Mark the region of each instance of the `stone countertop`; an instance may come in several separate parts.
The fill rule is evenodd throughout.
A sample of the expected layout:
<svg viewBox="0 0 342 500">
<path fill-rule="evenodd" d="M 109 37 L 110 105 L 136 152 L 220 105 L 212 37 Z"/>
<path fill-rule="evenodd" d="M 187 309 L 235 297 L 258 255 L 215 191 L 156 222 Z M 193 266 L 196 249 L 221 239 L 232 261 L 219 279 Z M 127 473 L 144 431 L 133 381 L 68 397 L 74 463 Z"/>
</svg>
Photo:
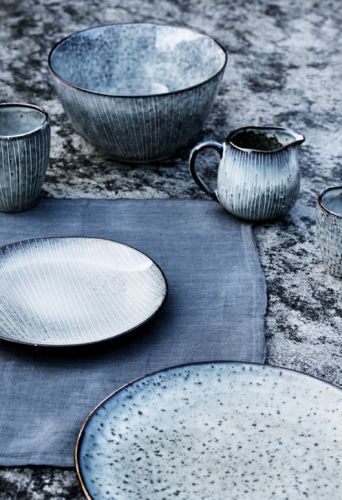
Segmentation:
<svg viewBox="0 0 342 500">
<path fill-rule="evenodd" d="M 175 197 L 202 197 L 189 175 L 187 161 L 189 148 L 185 148 L 174 158 L 156 165 L 119 165 L 102 156 L 73 132 L 56 97 L 48 78 L 47 55 L 52 44 L 71 32 L 96 24 L 124 21 L 154 21 L 186 24 L 219 38 L 229 51 L 229 60 L 224 80 L 203 132 L 194 142 L 206 138 L 222 140 L 231 129 L 248 124 L 274 124 L 292 127 L 305 134 L 306 142 L 299 151 L 302 176 L 301 197 L 287 219 L 271 224 L 255 226 L 255 235 L 268 287 L 268 311 L 266 321 L 268 363 L 289 367 L 314 375 L 342 386 L 342 281 L 327 275 L 324 271 L 315 239 L 315 205 L 317 194 L 327 186 L 341 183 L 342 176 L 341 103 L 342 59 L 340 39 L 341 35 L 342 12 L 339 0 L 296 0 L 220 0 L 124 0 L 63 1 L 45 0 L 2 0 L 0 7 L 2 53 L 0 63 L 1 100 L 27 101 L 41 105 L 49 111 L 53 125 L 51 159 L 44 189 L 45 195 L 55 197 L 106 197 L 110 198 Z M 0 499 L 82 499 L 74 471 L 42 467 L 0 469 Z M 205 168 L 214 180 L 216 159 L 208 154 Z"/>
</svg>

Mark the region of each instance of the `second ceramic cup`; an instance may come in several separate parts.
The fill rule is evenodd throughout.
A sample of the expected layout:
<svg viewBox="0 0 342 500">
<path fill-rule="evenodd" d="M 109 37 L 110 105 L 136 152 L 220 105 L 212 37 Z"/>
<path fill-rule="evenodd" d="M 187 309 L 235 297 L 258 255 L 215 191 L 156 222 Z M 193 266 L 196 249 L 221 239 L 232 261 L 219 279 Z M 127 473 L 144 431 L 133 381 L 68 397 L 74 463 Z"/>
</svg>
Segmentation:
<svg viewBox="0 0 342 500">
<path fill-rule="evenodd" d="M 48 114 L 41 108 L 34 105 L 19 103 L 0 103 L 0 211 L 7 212 L 17 212 L 29 209 L 37 202 L 44 179 L 48 163 L 50 148 L 50 126 Z"/>
<path fill-rule="evenodd" d="M 342 186 L 336 186 L 327 189 L 320 194 L 318 198 L 316 217 L 317 223 L 317 231 L 323 259 L 326 268 L 333 276 L 342 278 Z"/>
</svg>

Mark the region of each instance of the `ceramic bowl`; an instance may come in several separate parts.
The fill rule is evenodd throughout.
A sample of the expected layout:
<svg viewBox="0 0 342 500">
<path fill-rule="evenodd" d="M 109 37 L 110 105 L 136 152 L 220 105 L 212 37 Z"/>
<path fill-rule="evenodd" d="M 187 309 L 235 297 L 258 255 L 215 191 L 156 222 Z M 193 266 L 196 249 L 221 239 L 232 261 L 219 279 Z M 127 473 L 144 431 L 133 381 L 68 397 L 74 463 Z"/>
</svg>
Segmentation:
<svg viewBox="0 0 342 500">
<path fill-rule="evenodd" d="M 57 93 L 75 130 L 89 142 L 120 161 L 147 162 L 170 156 L 200 130 L 211 108 L 227 62 L 227 52 L 218 42 L 206 35 L 188 28 L 148 23 L 130 23 L 99 26 L 75 33 L 62 40 L 53 47 L 49 56 L 49 66 Z"/>
</svg>

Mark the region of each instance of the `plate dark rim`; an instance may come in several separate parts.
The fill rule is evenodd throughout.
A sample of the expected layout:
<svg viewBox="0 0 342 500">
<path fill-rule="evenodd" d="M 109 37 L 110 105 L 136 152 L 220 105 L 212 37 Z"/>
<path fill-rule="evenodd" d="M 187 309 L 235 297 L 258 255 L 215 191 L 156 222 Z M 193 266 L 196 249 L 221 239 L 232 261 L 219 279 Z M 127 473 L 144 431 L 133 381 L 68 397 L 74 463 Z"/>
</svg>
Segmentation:
<svg viewBox="0 0 342 500">
<path fill-rule="evenodd" d="M 118 388 L 106 397 L 91 410 L 84 421 L 78 434 L 74 451 L 74 462 L 77 476 L 83 492 L 87 500 L 93 500 L 93 498 L 88 491 L 84 482 L 81 468 L 79 460 L 79 454 L 84 435 L 84 432 L 90 420 L 100 407 L 123 390 L 137 382 L 152 376 L 169 371 L 174 369 L 205 365 L 214 365 L 219 364 L 256 366 L 264 369 L 279 370 L 283 370 L 289 372 L 315 380 L 342 393 L 342 388 L 313 375 L 304 373 L 294 369 L 268 364 L 250 362 L 227 360 L 215 360 L 213 361 L 201 361 L 181 364 L 172 366 L 146 374 L 131 381 Z"/>
<path fill-rule="evenodd" d="M 106 241 L 112 243 L 121 245 L 133 249 L 146 257 L 154 264 L 159 271 L 165 283 L 165 292 L 159 307 L 149 316 L 145 320 L 133 327 L 121 333 L 108 337 L 94 341 L 69 344 L 57 344 L 35 343 L 18 340 L 10 339 L 3 335 L 0 327 L 0 340 L 6 341 L 12 344 L 17 344 L 25 346 L 44 348 L 52 348 L 65 349 L 100 344 L 100 343 L 109 341 L 130 333 L 136 330 L 144 325 L 154 318 L 163 306 L 169 293 L 168 283 L 164 272 L 154 259 L 153 259 L 148 255 L 135 247 L 119 241 L 107 238 L 103 238 L 88 236 L 87 237 L 81 236 L 47 236 L 49 237 L 29 238 L 31 239 L 20 240 L 4 245 L 0 247 L 0 261 L 1 259 L 1 253 L 7 249 L 19 244 L 29 244 L 35 241 L 65 239 L 80 239 Z"/>
</svg>

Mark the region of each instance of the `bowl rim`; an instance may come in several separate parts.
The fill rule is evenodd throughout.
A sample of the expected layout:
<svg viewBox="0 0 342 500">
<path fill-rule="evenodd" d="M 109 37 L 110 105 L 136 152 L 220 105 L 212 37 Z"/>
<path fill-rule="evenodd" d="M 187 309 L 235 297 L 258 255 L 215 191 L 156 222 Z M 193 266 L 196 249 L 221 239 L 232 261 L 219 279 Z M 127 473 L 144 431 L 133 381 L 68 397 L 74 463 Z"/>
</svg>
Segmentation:
<svg viewBox="0 0 342 500">
<path fill-rule="evenodd" d="M 55 78 L 71 88 L 90 94 L 109 97 L 139 99 L 145 98 L 160 97 L 178 94 L 184 92 L 197 88 L 209 82 L 218 76 L 222 72 L 225 70 L 228 59 L 228 54 L 227 50 L 221 42 L 217 39 L 200 30 L 190 27 L 184 24 L 173 24 L 154 22 L 145 22 L 134 21 L 128 22 L 107 23 L 96 25 L 71 33 L 54 44 L 51 49 L 48 56 L 48 69 Z M 62 77 L 53 69 L 52 62 L 52 56 L 55 50 L 64 42 L 71 37 L 94 29 L 110 27 L 111 26 L 123 26 L 126 25 L 135 25 L 156 26 L 176 28 L 184 29 L 204 36 L 210 39 L 223 51 L 224 61 L 219 70 L 218 70 L 208 78 L 194 85 L 186 87 L 181 89 L 168 92 L 155 93 L 140 95 L 107 93 L 89 89 L 83 87 L 72 83 Z"/>
<path fill-rule="evenodd" d="M 49 121 L 49 116 L 47 112 L 41 107 L 37 105 L 29 103 L 10 101 L 12 102 L 7 102 L 3 101 L 5 102 L 0 102 L 0 110 L 6 108 L 16 107 L 23 108 L 28 108 L 38 112 L 44 116 L 44 120 L 40 125 L 25 132 L 17 134 L 8 135 L 4 135 L 0 134 L 0 140 L 5 140 L 9 141 L 14 140 L 19 138 L 23 138 L 31 135 L 42 129 Z"/>
</svg>

